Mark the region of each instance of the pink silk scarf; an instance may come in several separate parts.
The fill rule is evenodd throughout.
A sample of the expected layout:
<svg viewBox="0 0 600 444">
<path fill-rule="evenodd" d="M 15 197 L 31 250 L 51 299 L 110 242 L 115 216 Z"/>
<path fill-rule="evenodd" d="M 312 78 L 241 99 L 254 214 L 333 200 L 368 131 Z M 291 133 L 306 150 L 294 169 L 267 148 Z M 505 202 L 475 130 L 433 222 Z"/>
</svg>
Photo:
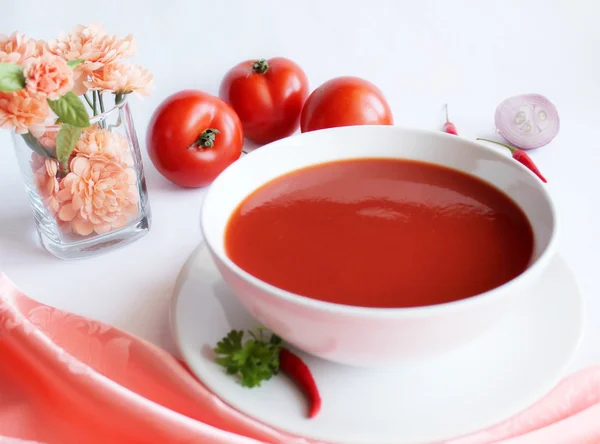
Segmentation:
<svg viewBox="0 0 600 444">
<path fill-rule="evenodd" d="M 312 444 L 316 441 L 288 435 L 247 417 L 224 403 L 193 377 L 181 363 L 161 348 L 111 326 L 41 304 L 29 298 L 17 289 L 6 276 L 0 273 L 0 443 L 7 443 L 143 443 L 261 443 Z M 600 366 L 587 369 L 566 378 L 547 396 L 529 409 L 493 427 L 467 436 L 445 441 L 444 444 L 481 444 L 502 442 L 512 444 L 568 444 L 600 443 Z"/>
</svg>

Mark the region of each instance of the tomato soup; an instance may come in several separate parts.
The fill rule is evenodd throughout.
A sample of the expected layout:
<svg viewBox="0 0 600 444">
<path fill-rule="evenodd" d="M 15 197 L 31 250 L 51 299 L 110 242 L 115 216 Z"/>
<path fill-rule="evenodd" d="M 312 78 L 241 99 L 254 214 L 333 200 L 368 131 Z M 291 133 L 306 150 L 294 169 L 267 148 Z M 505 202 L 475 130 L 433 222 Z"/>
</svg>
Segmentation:
<svg viewBox="0 0 600 444">
<path fill-rule="evenodd" d="M 370 307 L 414 307 L 450 302 L 470 297 L 502 285 L 524 271 L 532 257 L 534 239 L 531 226 L 524 212 L 505 194 L 482 180 L 452 169 L 422 162 L 390 159 L 358 159 L 325 163 L 294 171 L 269 182 L 253 192 L 240 204 L 228 222 L 225 241 L 226 253 L 231 260 L 244 270 L 269 284 L 306 297 L 339 304 Z"/>
</svg>

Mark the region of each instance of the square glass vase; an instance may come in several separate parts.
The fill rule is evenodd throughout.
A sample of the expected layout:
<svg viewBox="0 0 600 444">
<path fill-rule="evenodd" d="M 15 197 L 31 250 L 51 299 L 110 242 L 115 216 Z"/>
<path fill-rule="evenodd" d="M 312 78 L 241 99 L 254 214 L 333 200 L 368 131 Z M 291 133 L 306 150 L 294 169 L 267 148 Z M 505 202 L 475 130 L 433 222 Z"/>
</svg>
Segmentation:
<svg viewBox="0 0 600 444">
<path fill-rule="evenodd" d="M 144 236 L 150 229 L 151 217 L 140 149 L 129 106 L 125 100 L 113 108 L 90 119 L 90 127 L 83 129 L 68 161 L 61 164 L 57 161 L 56 144 L 61 125 L 32 128 L 26 134 L 13 134 L 15 150 L 40 239 L 43 246 L 48 252 L 61 259 L 77 259 L 100 255 L 125 246 Z"/>
</svg>

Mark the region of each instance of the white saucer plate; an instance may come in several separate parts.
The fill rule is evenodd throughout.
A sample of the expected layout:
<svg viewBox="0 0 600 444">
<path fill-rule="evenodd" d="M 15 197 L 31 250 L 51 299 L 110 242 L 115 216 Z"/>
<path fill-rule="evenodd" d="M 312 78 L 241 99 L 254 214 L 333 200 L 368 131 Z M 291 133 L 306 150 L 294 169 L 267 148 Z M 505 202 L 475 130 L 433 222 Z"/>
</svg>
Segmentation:
<svg viewBox="0 0 600 444">
<path fill-rule="evenodd" d="M 350 444 L 425 443 L 463 435 L 497 423 L 524 409 L 548 393 L 564 374 L 582 338 L 584 304 L 573 275 L 562 258 L 558 255 L 546 270 L 529 304 L 468 345 L 437 358 L 399 367 L 380 369 L 360 369 L 338 365 L 299 352 L 312 371 L 323 399 L 322 412 L 314 419 L 306 419 L 307 406 L 304 397 L 287 377 L 281 374 L 253 389 L 244 388 L 215 363 L 212 347 L 232 329 L 249 329 L 258 324 L 226 287 L 205 248 L 202 244 L 191 255 L 181 273 L 173 300 L 171 318 L 173 334 L 182 356 L 196 376 L 223 401 L 247 415 L 282 431 L 326 442 Z"/>
</svg>

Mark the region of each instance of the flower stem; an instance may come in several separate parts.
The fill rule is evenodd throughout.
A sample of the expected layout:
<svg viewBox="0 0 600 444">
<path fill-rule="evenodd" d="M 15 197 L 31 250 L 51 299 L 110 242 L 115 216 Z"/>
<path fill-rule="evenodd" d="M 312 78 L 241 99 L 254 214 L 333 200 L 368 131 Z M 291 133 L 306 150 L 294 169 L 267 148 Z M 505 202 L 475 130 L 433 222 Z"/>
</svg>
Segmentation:
<svg viewBox="0 0 600 444">
<path fill-rule="evenodd" d="M 85 93 L 84 96 L 84 98 L 87 103 L 92 110 L 93 110 L 93 106 L 92 103 L 87 95 L 87 93 Z"/>
<path fill-rule="evenodd" d="M 101 91 L 97 91 L 99 100 L 100 108 L 101 113 L 104 113 L 105 111 L 103 100 L 102 92 Z"/>
<path fill-rule="evenodd" d="M 59 168 L 58 174 L 60 178 L 62 178 L 66 177 L 69 173 L 70 172 L 69 170 L 68 161 L 64 163 L 60 163 Z"/>
<path fill-rule="evenodd" d="M 98 99 L 100 107 L 100 113 L 104 114 L 105 110 L 103 99 L 103 92 L 99 90 L 97 92 L 98 95 Z M 106 122 L 103 117 L 97 121 L 100 128 L 106 128 Z"/>
<path fill-rule="evenodd" d="M 97 109 L 96 105 L 97 101 L 96 90 L 92 91 L 93 103 L 92 107 L 93 115 L 96 116 L 97 114 Z"/>
</svg>

